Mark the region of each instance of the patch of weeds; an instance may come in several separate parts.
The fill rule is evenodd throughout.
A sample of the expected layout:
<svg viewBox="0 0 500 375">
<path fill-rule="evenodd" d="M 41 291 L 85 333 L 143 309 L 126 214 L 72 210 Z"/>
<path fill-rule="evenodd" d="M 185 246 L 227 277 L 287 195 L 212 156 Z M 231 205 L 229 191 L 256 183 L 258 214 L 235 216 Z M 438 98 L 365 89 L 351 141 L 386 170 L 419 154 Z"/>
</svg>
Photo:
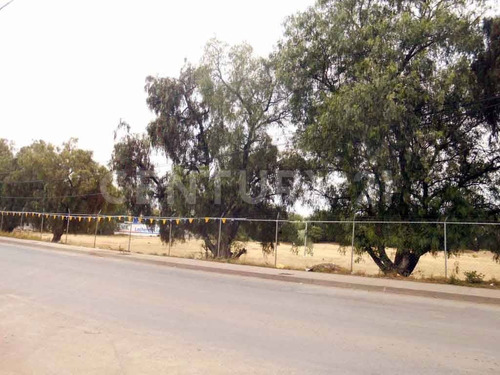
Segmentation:
<svg viewBox="0 0 500 375">
<path fill-rule="evenodd" d="M 467 282 L 473 284 L 482 284 L 484 280 L 485 275 L 477 272 L 477 271 L 473 270 L 475 271 L 465 271 L 464 274 Z"/>
<path fill-rule="evenodd" d="M 462 284 L 460 280 L 457 278 L 455 274 L 452 274 L 448 279 L 448 284 L 455 285 L 460 285 Z"/>
</svg>

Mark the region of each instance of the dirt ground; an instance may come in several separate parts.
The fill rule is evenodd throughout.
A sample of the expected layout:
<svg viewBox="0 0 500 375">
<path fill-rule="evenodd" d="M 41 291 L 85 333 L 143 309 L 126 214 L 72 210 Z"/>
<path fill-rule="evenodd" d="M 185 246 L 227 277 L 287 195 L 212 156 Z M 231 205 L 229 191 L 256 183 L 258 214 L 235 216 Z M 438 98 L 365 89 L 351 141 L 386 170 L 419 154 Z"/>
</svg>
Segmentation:
<svg viewBox="0 0 500 375">
<path fill-rule="evenodd" d="M 314 244 L 312 254 L 304 253 L 304 247 L 297 248 L 294 254 L 291 243 L 280 243 L 278 249 L 277 264 L 279 268 L 305 269 L 321 263 L 333 263 L 346 269 L 350 270 L 351 254 L 350 247 L 342 248 L 336 243 L 324 243 Z M 193 239 L 183 242 L 174 242 L 170 250 L 168 244 L 163 244 L 158 237 L 152 237 L 132 236 L 130 242 L 130 252 L 162 256 L 169 256 L 202 259 L 205 255 L 202 245 L 202 241 Z M 454 275 L 460 279 L 464 279 L 464 272 L 475 271 L 484 275 L 485 280 L 495 279 L 500 281 L 500 263 L 493 261 L 493 253 L 486 251 L 466 252 L 458 256 L 451 256 L 448 260 L 448 276 Z M 433 278 L 444 277 L 445 265 L 444 253 L 440 251 L 437 255 L 427 254 L 422 257 L 412 276 L 416 278 Z M 260 265 L 274 267 L 274 254 L 263 254 L 261 245 L 256 242 L 246 242 L 242 244 L 248 252 L 239 259 L 238 263 Z M 129 237 L 125 235 L 114 235 L 110 236 L 96 236 L 96 247 L 114 250 L 128 251 Z M 365 275 L 376 275 L 380 273 L 378 267 L 368 255 L 359 256 L 355 254 L 353 271 L 358 274 Z M 94 247 L 94 235 L 68 235 L 68 244 L 89 247 Z M 42 238 L 46 241 L 50 241 L 51 235 L 47 232 Z M 61 243 L 66 243 L 66 237 L 63 236 Z"/>
</svg>

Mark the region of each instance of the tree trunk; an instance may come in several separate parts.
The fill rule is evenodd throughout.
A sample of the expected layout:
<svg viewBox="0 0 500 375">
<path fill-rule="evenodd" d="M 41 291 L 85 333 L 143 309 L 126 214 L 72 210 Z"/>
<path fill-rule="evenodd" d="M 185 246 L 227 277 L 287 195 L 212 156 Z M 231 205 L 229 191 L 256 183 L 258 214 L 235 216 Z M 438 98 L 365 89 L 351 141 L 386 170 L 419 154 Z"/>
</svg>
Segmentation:
<svg viewBox="0 0 500 375">
<path fill-rule="evenodd" d="M 204 239 L 205 241 L 205 246 L 211 251 L 214 258 L 218 256 L 219 258 L 226 259 L 236 258 L 240 257 L 243 253 L 242 251 L 238 251 L 233 254 L 231 247 L 236 237 L 240 224 L 239 220 L 232 222 L 227 222 L 226 224 L 222 224 L 220 241 L 221 240 L 220 247 L 217 242 L 218 240 L 218 233 L 217 236 L 217 240 L 214 244 L 206 235 Z"/>
<path fill-rule="evenodd" d="M 64 225 L 65 221 L 63 219 L 62 223 L 60 222 L 58 222 L 54 223 L 54 225 L 52 231 L 53 236 L 51 242 L 56 243 L 60 241 L 64 232 Z"/>
<path fill-rule="evenodd" d="M 407 250 L 398 250 L 396 254 L 394 262 L 386 255 L 385 247 L 379 246 L 376 251 L 372 248 L 367 248 L 365 249 L 383 273 L 387 275 L 394 274 L 398 274 L 405 277 L 409 277 L 417 266 L 421 255 L 419 255 Z"/>
<path fill-rule="evenodd" d="M 51 242 L 52 242 L 56 243 L 60 241 L 64 232 L 62 228 L 61 228 L 58 227 L 53 229 L 53 236 Z"/>
<path fill-rule="evenodd" d="M 410 276 L 416 267 L 420 259 L 420 255 L 415 255 L 417 254 L 407 251 L 398 251 L 396 254 L 394 264 L 398 274 L 402 276 L 406 277 Z"/>
<path fill-rule="evenodd" d="M 205 250 L 211 251 L 210 252 L 214 258 L 217 256 L 217 243 L 214 244 L 208 234 L 204 234 L 203 236 L 204 242 L 204 244 Z"/>
</svg>

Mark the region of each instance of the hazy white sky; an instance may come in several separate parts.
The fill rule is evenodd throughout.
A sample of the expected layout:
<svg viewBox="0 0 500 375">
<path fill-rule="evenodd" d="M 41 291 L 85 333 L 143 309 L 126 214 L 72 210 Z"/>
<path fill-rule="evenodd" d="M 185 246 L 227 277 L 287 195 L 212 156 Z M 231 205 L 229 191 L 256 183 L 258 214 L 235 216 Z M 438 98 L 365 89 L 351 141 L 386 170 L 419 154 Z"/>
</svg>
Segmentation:
<svg viewBox="0 0 500 375">
<path fill-rule="evenodd" d="M 135 131 L 142 131 L 152 117 L 145 104 L 144 81 L 147 75 L 177 76 L 185 58 L 197 63 L 206 40 L 214 36 L 232 44 L 246 41 L 253 45 L 258 54 L 267 55 L 281 36 L 283 20 L 289 15 L 313 5 L 314 0 L 186 0 L 182 1 L 158 0 L 90 0 L 82 1 L 60 0 L 16 0 L 0 12 L 0 137 L 13 140 L 18 148 L 36 139 L 43 139 L 59 145 L 71 137 L 79 138 L 80 147 L 93 150 L 98 161 L 107 164 L 111 154 L 113 142 L 113 132 L 121 118 L 130 123 Z M 0 6 L 8 1 L 0 0 Z"/>
</svg>

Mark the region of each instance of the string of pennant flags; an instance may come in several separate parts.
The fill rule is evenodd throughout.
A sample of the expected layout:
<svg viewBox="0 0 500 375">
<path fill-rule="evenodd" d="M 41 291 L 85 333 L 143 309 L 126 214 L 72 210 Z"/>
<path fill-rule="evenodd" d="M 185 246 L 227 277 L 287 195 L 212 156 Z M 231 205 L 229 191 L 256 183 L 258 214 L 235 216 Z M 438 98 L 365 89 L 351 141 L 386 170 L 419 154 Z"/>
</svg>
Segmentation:
<svg viewBox="0 0 500 375">
<path fill-rule="evenodd" d="M 430 221 L 392 220 L 354 219 L 342 220 L 292 220 L 275 218 L 246 218 L 224 217 L 168 217 L 146 216 L 120 215 L 92 214 L 51 213 L 46 212 L 24 211 L 4 211 L 0 210 L 1 217 L 8 216 L 33 217 L 52 219 L 59 219 L 82 222 L 86 221 L 89 222 L 95 221 L 100 222 L 111 221 L 139 223 L 146 224 L 160 224 L 175 223 L 179 225 L 182 223 L 187 223 L 202 222 L 206 223 L 213 222 L 220 222 L 224 224 L 235 221 L 262 222 L 297 223 L 326 224 L 352 224 L 356 223 L 361 224 L 429 224 L 444 225 L 448 224 L 465 225 L 473 225 L 500 226 L 500 222 L 487 222 L 434 220 Z"/>
<path fill-rule="evenodd" d="M 66 236 L 66 243 L 68 243 L 67 237 L 71 221 L 84 222 L 95 222 L 94 247 L 95 249 L 97 241 L 98 226 L 99 222 L 108 221 L 126 222 L 124 224 L 130 224 L 128 249 L 129 253 L 131 248 L 132 224 L 140 223 L 153 225 L 160 224 L 169 224 L 171 232 L 173 223 L 179 225 L 182 223 L 192 223 L 201 221 L 205 223 L 218 221 L 219 225 L 219 238 L 217 254 L 219 254 L 222 225 L 230 221 L 246 221 L 249 219 L 241 218 L 205 217 L 149 217 L 128 215 L 84 214 L 57 213 L 26 211 L 0 211 L 1 217 L 1 222 L 0 229 L 3 227 L 4 216 L 19 216 L 22 224 L 22 218 L 39 218 L 41 222 L 41 237 L 42 235 L 44 219 L 65 220 L 67 225 Z M 169 257 L 172 245 L 172 237 L 170 236 L 168 251 Z"/>
<path fill-rule="evenodd" d="M 24 211 L 0 211 L 1 216 L 12 216 L 40 218 L 53 219 L 58 219 L 82 222 L 86 221 L 89 222 L 96 221 L 101 222 L 110 221 L 123 221 L 154 224 L 165 224 L 168 222 L 175 222 L 176 224 L 187 223 L 191 224 L 195 222 L 203 222 L 208 223 L 212 221 L 220 221 L 224 224 L 228 221 L 246 221 L 249 219 L 241 218 L 199 217 L 160 217 L 121 215 L 85 214 L 55 213 L 42 212 Z"/>
</svg>

